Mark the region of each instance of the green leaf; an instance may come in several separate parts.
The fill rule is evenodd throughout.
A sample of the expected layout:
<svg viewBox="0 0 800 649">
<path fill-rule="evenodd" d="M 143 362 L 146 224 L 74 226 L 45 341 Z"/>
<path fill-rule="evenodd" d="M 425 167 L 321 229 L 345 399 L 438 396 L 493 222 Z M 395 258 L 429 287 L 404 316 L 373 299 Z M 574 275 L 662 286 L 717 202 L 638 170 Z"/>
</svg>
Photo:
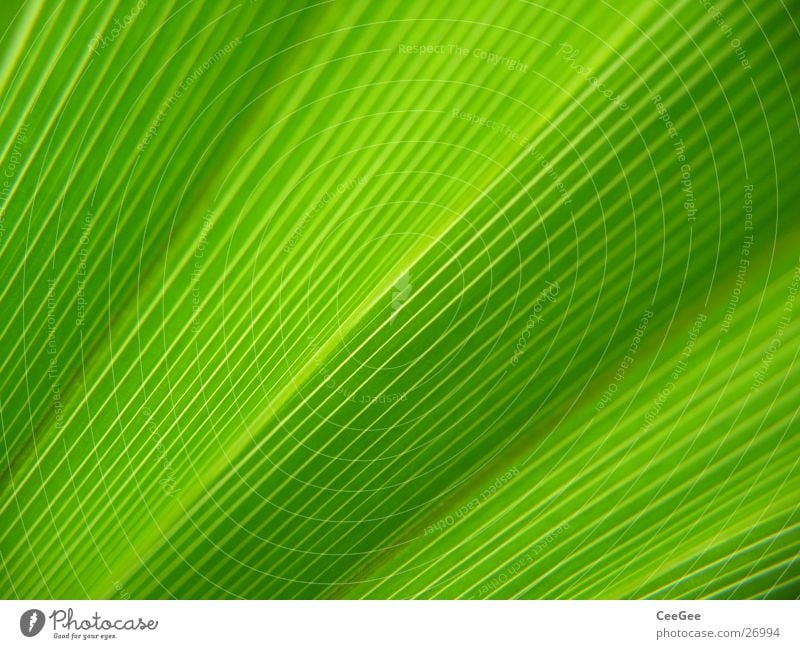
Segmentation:
<svg viewBox="0 0 800 649">
<path fill-rule="evenodd" d="M 363 2 L 50 2 L 3 3 L 0 57 L 0 316 L 3 322 L 0 397 L 3 467 L 0 473 L 0 596 L 15 598 L 794 598 L 800 594 L 798 295 L 800 289 L 797 76 L 800 36 L 790 8 L 779 2 L 701 3 Z"/>
</svg>

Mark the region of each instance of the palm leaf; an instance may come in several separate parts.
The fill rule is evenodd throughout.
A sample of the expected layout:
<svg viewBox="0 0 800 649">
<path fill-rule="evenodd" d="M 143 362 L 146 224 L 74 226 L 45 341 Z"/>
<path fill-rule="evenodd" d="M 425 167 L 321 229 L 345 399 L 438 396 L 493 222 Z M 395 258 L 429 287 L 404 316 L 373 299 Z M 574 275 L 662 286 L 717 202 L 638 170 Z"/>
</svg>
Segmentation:
<svg viewBox="0 0 800 649">
<path fill-rule="evenodd" d="M 798 592 L 798 271 L 797 78 L 791 72 L 800 50 L 794 7 L 778 3 L 648 3 L 198 2 L 51 2 L 4 3 L 0 72 L 3 179 L 0 265 L 3 360 L 0 381 L 3 469 L 0 475 L 0 594 L 16 598 L 432 598 L 795 598 Z"/>
</svg>

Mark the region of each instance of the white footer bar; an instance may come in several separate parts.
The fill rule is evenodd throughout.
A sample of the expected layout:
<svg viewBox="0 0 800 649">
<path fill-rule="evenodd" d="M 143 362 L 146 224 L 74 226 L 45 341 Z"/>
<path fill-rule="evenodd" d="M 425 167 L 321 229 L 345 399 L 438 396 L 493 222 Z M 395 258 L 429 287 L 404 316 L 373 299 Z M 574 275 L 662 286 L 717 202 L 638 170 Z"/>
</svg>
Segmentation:
<svg viewBox="0 0 800 649">
<path fill-rule="evenodd" d="M 608 647 L 618 648 L 667 647 L 720 647 L 767 648 L 800 647 L 798 631 L 800 601 L 435 601 L 127 601 L 0 601 L 0 647 L 131 647 L 153 649 L 164 647 L 268 647 L 392 649 L 530 647 Z"/>
</svg>

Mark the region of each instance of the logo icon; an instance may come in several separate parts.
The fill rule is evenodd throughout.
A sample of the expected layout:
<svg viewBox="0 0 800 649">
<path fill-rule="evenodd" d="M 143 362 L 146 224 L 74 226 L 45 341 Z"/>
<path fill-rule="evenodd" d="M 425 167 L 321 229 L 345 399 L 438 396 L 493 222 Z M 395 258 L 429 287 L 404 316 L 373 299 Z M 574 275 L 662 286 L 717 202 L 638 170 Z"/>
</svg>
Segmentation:
<svg viewBox="0 0 800 649">
<path fill-rule="evenodd" d="M 409 298 L 412 290 L 411 281 L 411 274 L 407 270 L 395 283 L 393 287 L 392 300 L 392 312 L 389 321 L 389 325 L 393 324 L 398 312 L 403 305 Z"/>
<path fill-rule="evenodd" d="M 23 635 L 27 637 L 32 637 L 37 635 L 43 628 L 45 621 L 44 613 L 40 610 L 36 609 L 31 609 L 24 612 L 20 619 L 20 629 Z"/>
</svg>

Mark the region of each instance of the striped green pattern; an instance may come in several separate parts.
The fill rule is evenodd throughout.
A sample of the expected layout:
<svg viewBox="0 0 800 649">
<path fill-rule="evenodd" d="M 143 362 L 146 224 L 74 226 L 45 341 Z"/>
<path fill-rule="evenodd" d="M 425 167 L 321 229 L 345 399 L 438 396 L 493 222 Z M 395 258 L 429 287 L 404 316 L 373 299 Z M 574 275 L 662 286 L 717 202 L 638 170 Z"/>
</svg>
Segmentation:
<svg viewBox="0 0 800 649">
<path fill-rule="evenodd" d="M 14 0 L 0 3 L 0 437 L 0 596 L 7 598 L 794 598 L 800 596 L 800 344 L 800 117 L 800 36 L 797 0 L 566 1 L 280 0 Z"/>
</svg>

